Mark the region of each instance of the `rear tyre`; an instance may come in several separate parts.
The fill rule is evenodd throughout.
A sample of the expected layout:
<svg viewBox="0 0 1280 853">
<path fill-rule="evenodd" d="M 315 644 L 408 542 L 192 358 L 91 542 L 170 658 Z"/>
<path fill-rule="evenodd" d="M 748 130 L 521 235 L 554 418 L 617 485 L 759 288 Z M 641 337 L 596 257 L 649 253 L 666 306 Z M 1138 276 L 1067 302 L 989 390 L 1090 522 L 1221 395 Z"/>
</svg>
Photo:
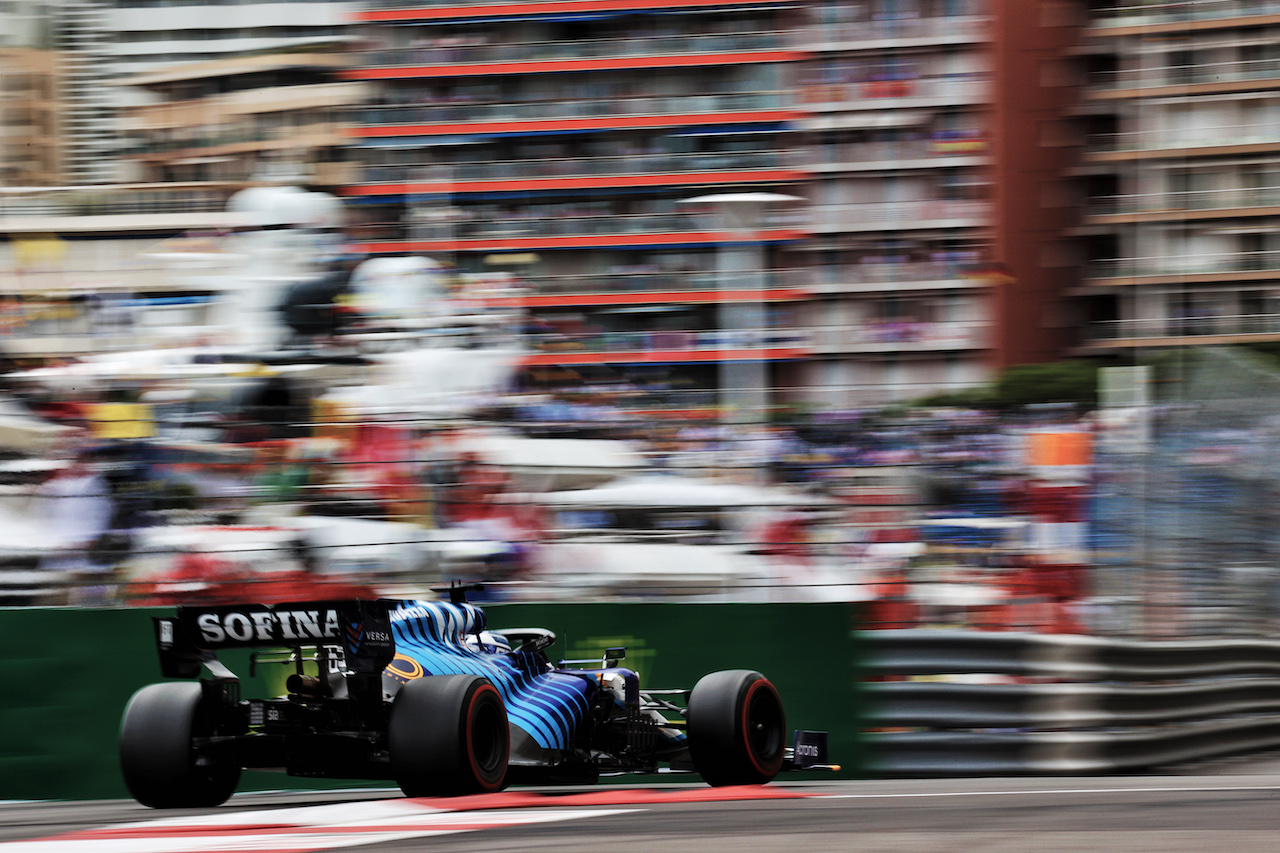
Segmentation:
<svg viewBox="0 0 1280 853">
<path fill-rule="evenodd" d="M 216 734 L 218 706 L 205 698 L 201 683 L 154 683 L 141 689 L 131 698 L 123 714 L 119 742 L 121 769 L 128 790 L 139 803 L 155 808 L 213 807 L 223 803 L 234 793 L 242 768 L 213 753 L 196 749 L 192 740 Z"/>
<path fill-rule="evenodd" d="M 784 707 L 776 688 L 758 672 L 743 670 L 729 670 L 709 674 L 698 681 L 688 699 L 687 732 L 690 754 L 696 771 L 712 786 L 763 784 L 773 779 L 782 768 L 785 750 L 786 726 Z"/>
<path fill-rule="evenodd" d="M 447 796 L 500 791 L 506 784 L 510 747 L 510 732 L 504 701 L 493 684 L 479 675 L 442 675 L 424 677 L 410 681 L 398 692 L 392 704 L 388 729 L 390 758 L 395 782 L 408 797 Z"/>
</svg>

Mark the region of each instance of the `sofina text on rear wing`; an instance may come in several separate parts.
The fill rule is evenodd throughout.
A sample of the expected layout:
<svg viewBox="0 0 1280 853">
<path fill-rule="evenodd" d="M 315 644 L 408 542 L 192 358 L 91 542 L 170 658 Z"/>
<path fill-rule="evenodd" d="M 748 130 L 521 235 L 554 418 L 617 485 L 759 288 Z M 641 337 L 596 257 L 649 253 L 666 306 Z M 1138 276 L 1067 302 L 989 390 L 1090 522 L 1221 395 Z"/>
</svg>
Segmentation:
<svg viewBox="0 0 1280 853">
<path fill-rule="evenodd" d="M 172 678 L 197 678 L 203 666 L 222 679 L 236 677 L 217 662 L 217 650 L 228 648 L 269 647 L 273 648 L 336 647 L 343 650 L 345 670 L 356 674 L 379 675 L 395 655 L 395 645 L 390 625 L 389 610 L 398 602 L 353 600 L 290 603 L 273 606 L 247 605 L 204 607 L 178 607 L 176 617 L 155 619 L 156 638 L 163 675 Z"/>
</svg>

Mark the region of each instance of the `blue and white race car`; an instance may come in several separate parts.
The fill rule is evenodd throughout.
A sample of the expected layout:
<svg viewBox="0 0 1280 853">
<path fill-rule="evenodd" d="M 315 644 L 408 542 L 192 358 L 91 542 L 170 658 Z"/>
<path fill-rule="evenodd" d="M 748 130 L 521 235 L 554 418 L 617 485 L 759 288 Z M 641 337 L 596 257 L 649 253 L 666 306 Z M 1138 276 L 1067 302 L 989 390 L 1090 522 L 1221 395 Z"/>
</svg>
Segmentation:
<svg viewBox="0 0 1280 853">
<path fill-rule="evenodd" d="M 488 631 L 483 610 L 465 600 L 469 586 L 453 586 L 448 601 L 389 600 L 179 608 L 176 617 L 154 619 L 163 675 L 194 680 L 156 683 L 138 690 L 124 711 L 119 744 L 122 769 L 129 791 L 140 803 L 157 808 L 210 806 L 222 803 L 235 791 L 242 769 L 275 769 L 297 776 L 393 780 L 408 796 L 446 796 L 497 791 L 512 783 L 588 783 L 613 773 L 697 772 L 711 785 L 765 784 L 785 769 L 827 769 L 826 733 L 798 731 L 789 742 L 782 699 L 770 681 L 754 670 L 725 670 L 703 676 L 692 689 L 642 690 L 637 673 L 621 665 L 626 649 L 609 649 L 599 660 L 550 662 L 544 651 L 555 642 L 555 633 L 540 627 Z M 294 666 L 283 697 L 241 700 L 239 679 L 217 657 L 218 649 L 255 647 L 250 666 L 273 662 Z"/>
</svg>

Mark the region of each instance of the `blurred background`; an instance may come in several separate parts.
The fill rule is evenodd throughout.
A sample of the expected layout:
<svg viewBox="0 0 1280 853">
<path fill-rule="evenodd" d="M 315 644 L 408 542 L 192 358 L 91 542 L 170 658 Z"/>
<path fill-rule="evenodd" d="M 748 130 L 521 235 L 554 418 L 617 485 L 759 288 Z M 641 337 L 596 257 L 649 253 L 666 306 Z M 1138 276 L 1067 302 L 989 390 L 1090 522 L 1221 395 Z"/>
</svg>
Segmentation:
<svg viewBox="0 0 1280 853">
<path fill-rule="evenodd" d="M 450 578 L 485 579 L 489 601 L 849 601 L 866 628 L 953 627 L 1156 638 L 1274 634 L 1280 625 L 1277 453 L 1280 448 L 1280 153 L 1280 2 L 1096 0 L 554 0 L 547 2 L 4 0 L 0 23 L 0 605 L 110 607 L 377 595 L 413 597 Z"/>
</svg>

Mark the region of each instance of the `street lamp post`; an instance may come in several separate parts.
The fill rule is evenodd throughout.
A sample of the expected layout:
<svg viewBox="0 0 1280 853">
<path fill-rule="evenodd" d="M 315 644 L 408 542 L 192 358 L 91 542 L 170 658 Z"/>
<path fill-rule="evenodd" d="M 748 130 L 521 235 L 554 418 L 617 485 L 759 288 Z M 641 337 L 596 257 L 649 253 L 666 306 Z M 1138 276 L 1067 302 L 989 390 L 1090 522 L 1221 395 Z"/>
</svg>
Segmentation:
<svg viewBox="0 0 1280 853">
<path fill-rule="evenodd" d="M 765 253 L 760 231 L 770 211 L 802 201 L 800 197 L 770 192 L 736 192 L 705 195 L 678 202 L 710 214 L 715 229 L 724 233 L 717 254 L 717 279 L 719 294 L 717 323 L 721 350 L 730 349 L 729 342 L 742 342 L 748 347 L 764 347 L 768 328 L 767 317 L 762 297 L 765 279 Z M 770 397 L 766 361 L 762 352 L 758 358 L 719 358 L 718 397 L 719 420 L 727 432 L 752 429 L 766 423 Z M 730 292 L 749 296 L 729 297 Z"/>
</svg>

